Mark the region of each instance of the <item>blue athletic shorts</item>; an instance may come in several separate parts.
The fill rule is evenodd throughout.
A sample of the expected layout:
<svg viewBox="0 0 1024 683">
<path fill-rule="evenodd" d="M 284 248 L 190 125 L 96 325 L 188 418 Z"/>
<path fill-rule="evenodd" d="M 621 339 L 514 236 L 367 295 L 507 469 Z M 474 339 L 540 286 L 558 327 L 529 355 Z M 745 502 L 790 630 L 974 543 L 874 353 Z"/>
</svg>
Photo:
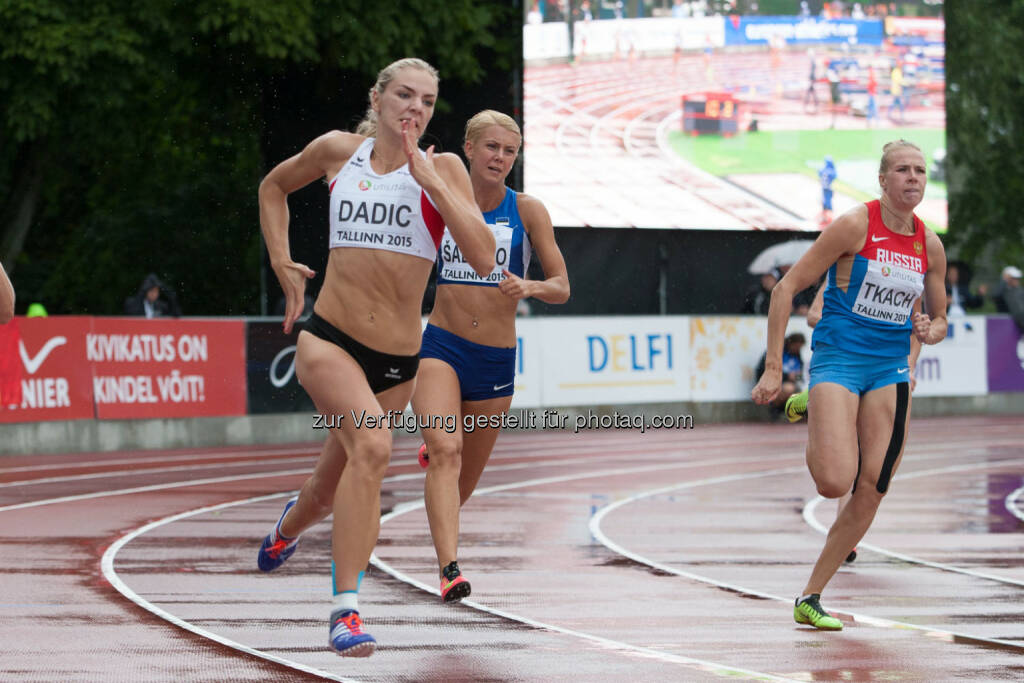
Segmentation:
<svg viewBox="0 0 1024 683">
<path fill-rule="evenodd" d="M 846 351 L 835 346 L 818 342 L 814 348 L 810 365 L 810 388 L 820 383 L 837 383 L 861 397 L 869 391 L 902 382 L 909 382 L 910 376 L 907 356 L 884 358 Z"/>
<path fill-rule="evenodd" d="M 516 348 L 495 347 L 474 343 L 441 328 L 428 324 L 424 332 L 420 354 L 421 360 L 431 358 L 439 359 L 452 367 L 458 376 L 462 401 L 477 401 L 513 395 L 514 391 Z"/>
</svg>

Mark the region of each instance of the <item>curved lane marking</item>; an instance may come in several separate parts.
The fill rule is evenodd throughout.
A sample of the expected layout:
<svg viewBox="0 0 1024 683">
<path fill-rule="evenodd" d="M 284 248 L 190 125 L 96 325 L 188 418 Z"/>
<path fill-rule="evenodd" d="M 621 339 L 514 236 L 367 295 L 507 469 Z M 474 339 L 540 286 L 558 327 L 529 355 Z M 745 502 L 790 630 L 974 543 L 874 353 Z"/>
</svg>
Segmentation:
<svg viewBox="0 0 1024 683">
<path fill-rule="evenodd" d="M 772 594 L 738 585 L 725 583 L 709 577 L 692 573 L 661 563 L 629 550 L 611 540 L 600 528 L 601 520 L 611 512 L 623 506 L 645 498 L 673 491 L 700 486 L 763 476 L 774 476 L 795 471 L 803 471 L 805 466 L 780 470 L 726 476 L 701 482 L 687 482 L 646 491 L 605 506 L 591 518 L 590 531 L 598 541 L 614 552 L 641 564 L 675 575 L 752 596 L 779 601 L 789 604 L 792 598 Z M 859 622 L 885 628 L 921 631 L 927 636 L 940 639 L 946 642 L 965 642 L 977 644 L 990 644 L 1024 651 L 1024 646 L 1018 643 L 954 632 L 857 613 L 843 611 Z M 984 463 L 979 466 L 992 464 Z"/>
<path fill-rule="evenodd" d="M 1024 581 L 1008 578 L 937 562 L 933 562 L 862 542 L 858 544 L 858 548 L 863 548 L 907 563 L 920 565 L 947 572 L 956 573 L 1006 584 L 1024 587 Z M 984 467 L 1019 464 L 1024 463 L 1024 459 L 1015 459 L 990 462 L 966 464 L 913 472 L 893 477 L 895 481 L 967 471 Z M 820 503 L 828 500 L 820 496 L 808 500 L 803 509 L 803 518 L 810 527 L 823 534 L 827 534 L 829 530 L 816 519 L 815 510 Z"/>
<path fill-rule="evenodd" d="M 304 671 L 336 680 L 332 675 L 246 646 L 190 623 L 158 607 L 136 593 L 117 574 L 114 564 L 117 553 L 130 541 L 155 528 L 196 515 L 241 505 L 294 495 L 294 490 L 249 498 L 196 509 L 172 515 L 145 525 L 121 537 L 104 553 L 101 563 L 103 574 L 115 589 L 137 605 L 179 627 L 245 653 Z M 542 622 L 468 601 L 462 602 L 476 609 L 509 620 L 596 643 L 613 650 L 626 651 L 649 658 L 697 667 L 706 672 L 725 677 L 747 676 L 758 680 L 781 681 L 793 680 L 742 669 L 636 646 Z M 481 489 L 478 494 L 549 483 L 638 472 L 645 472 L 723 464 L 727 462 L 750 462 L 748 458 L 719 459 L 614 469 L 598 473 L 586 473 L 542 478 Z M 438 595 L 437 591 L 389 567 L 373 555 L 370 560 L 373 565 L 415 587 Z M 512 470 L 578 463 L 578 458 L 570 461 L 550 461 L 543 463 L 522 463 L 493 467 L 488 470 Z M 425 503 L 421 500 L 397 505 L 391 513 L 382 516 L 381 523 L 406 512 L 423 507 Z M 422 473 L 387 476 L 382 483 L 422 477 Z M 620 458 L 617 454 L 608 458 Z"/>
<path fill-rule="evenodd" d="M 121 537 L 108 548 L 102 557 L 101 564 L 102 573 L 115 589 L 135 604 L 178 627 L 204 638 L 252 656 L 290 668 L 331 680 L 348 682 L 354 680 L 339 677 L 329 672 L 318 669 L 255 649 L 188 622 L 158 607 L 135 592 L 117 574 L 114 563 L 117 554 L 127 543 L 153 529 L 166 524 L 204 513 L 216 511 L 245 503 L 260 502 L 295 494 L 295 491 L 284 493 L 278 493 L 250 498 L 244 500 L 208 506 L 177 514 L 149 523 Z"/>
</svg>

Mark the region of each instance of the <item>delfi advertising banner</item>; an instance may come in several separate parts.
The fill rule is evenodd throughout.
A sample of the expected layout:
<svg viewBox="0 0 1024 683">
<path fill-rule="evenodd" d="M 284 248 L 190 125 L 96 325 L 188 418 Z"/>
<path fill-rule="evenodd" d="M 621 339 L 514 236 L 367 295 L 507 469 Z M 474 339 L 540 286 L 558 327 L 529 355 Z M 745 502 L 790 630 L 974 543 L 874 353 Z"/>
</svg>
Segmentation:
<svg viewBox="0 0 1024 683">
<path fill-rule="evenodd" d="M 511 405 L 513 409 L 542 407 L 542 379 L 543 375 L 541 367 L 544 350 L 543 341 L 543 320 L 539 319 L 522 318 L 516 320 L 517 337 L 515 383 L 515 391 Z"/>
<path fill-rule="evenodd" d="M 543 321 L 544 354 L 542 399 L 545 406 L 624 404 L 682 401 L 690 398 L 688 371 L 688 319 L 684 317 L 637 316 L 626 318 L 580 317 L 559 319 L 550 318 Z"/>
</svg>

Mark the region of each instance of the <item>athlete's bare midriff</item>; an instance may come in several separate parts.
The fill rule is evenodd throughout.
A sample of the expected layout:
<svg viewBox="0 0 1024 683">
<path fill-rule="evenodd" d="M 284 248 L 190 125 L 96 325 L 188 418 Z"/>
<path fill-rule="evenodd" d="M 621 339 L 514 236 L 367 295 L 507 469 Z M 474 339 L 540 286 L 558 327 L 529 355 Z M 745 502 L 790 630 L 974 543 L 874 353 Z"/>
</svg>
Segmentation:
<svg viewBox="0 0 1024 683">
<path fill-rule="evenodd" d="M 359 342 L 379 352 L 400 355 L 415 355 L 419 351 L 422 333 L 421 312 L 423 295 L 431 269 L 431 262 L 419 257 L 371 249 L 339 248 L 330 251 L 325 280 L 314 309 L 319 316 Z"/>
<path fill-rule="evenodd" d="M 498 288 L 456 284 L 438 286 L 434 307 L 429 319 L 430 324 L 440 327 L 474 343 L 503 348 L 516 347 L 515 313 L 517 301 L 500 292 Z"/>
</svg>

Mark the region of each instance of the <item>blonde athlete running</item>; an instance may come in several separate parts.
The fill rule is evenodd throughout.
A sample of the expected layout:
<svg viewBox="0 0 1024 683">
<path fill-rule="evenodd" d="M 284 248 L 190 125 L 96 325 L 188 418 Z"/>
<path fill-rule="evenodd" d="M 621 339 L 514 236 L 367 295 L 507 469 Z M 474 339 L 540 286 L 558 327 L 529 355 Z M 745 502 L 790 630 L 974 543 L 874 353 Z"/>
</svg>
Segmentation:
<svg viewBox="0 0 1024 683">
<path fill-rule="evenodd" d="M 486 424 L 509 409 L 514 389 L 517 336 L 515 326 L 516 307 L 521 298 L 534 297 L 548 303 L 565 303 L 570 293 L 565 262 L 555 240 L 551 219 L 544 205 L 534 197 L 511 190 L 504 183 L 517 158 L 522 139 L 520 129 L 511 117 L 489 109 L 475 115 L 467 122 L 464 147 L 475 199 L 495 237 L 495 269 L 482 278 L 470 268 L 447 232 L 438 254 L 438 287 L 434 308 L 423 336 L 420 378 L 412 403 L 421 425 L 430 424 L 431 416 L 454 416 L 455 431 L 437 425 L 421 429 L 425 442 L 420 452 L 421 465 L 428 466 L 425 484 L 426 509 L 439 566 L 441 598 L 448 603 L 470 595 L 470 585 L 457 566 L 457 551 L 460 506 L 471 496 L 491 454 L 499 429 L 489 426 L 463 430 L 463 419 Z M 546 279 L 526 280 L 531 248 L 537 251 Z"/>
<path fill-rule="evenodd" d="M 289 252 L 287 195 L 323 177 L 330 184 L 329 253 L 326 276 L 311 318 L 297 338 L 296 375 L 322 414 L 343 417 L 330 433 L 312 476 L 285 510 L 258 553 L 259 569 L 276 570 L 294 551 L 300 533 L 333 511 L 334 608 L 330 620 L 329 646 L 342 656 L 368 656 L 374 651 L 376 640 L 363 630 L 356 597 L 360 579 L 379 534 L 381 480 L 390 460 L 392 441 L 387 419 L 380 419 L 376 427 L 356 424 L 355 416 L 365 415 L 376 419 L 404 409 L 414 390 L 421 336 L 420 306 L 445 224 L 473 269 L 484 275 L 493 269 L 494 240 L 474 202 L 468 176 L 458 156 L 418 150 L 417 142 L 431 118 L 438 93 L 438 73 L 424 61 L 412 58 L 396 61 L 381 71 L 370 93 L 370 108 L 357 134 L 334 131 L 315 139 L 300 153 L 276 166 L 261 183 L 259 194 L 261 224 L 273 267 L 288 301 L 283 328 L 287 334 L 301 313 L 306 280 L 315 274 L 306 266 L 292 261 Z"/>
<path fill-rule="evenodd" d="M 777 395 L 781 382 L 781 348 L 793 296 L 828 271 L 822 316 L 813 332 L 809 395 L 815 409 L 808 413 L 807 463 L 820 495 L 835 499 L 854 489 L 828 534 L 824 547 L 794 608 L 794 620 L 822 629 L 839 631 L 843 624 L 820 607 L 820 594 L 845 558 L 866 533 L 901 459 L 910 410 L 909 372 L 910 336 L 918 343 L 936 344 L 946 337 L 945 298 L 945 253 L 940 240 L 912 211 L 922 200 L 928 174 L 924 158 L 918 146 L 902 140 L 885 144 L 879 168 L 880 199 L 855 207 L 835 220 L 773 289 L 768 324 L 768 354 L 764 373 L 752 391 L 753 401 L 764 405 Z M 921 312 L 921 293 L 927 312 Z"/>
</svg>

